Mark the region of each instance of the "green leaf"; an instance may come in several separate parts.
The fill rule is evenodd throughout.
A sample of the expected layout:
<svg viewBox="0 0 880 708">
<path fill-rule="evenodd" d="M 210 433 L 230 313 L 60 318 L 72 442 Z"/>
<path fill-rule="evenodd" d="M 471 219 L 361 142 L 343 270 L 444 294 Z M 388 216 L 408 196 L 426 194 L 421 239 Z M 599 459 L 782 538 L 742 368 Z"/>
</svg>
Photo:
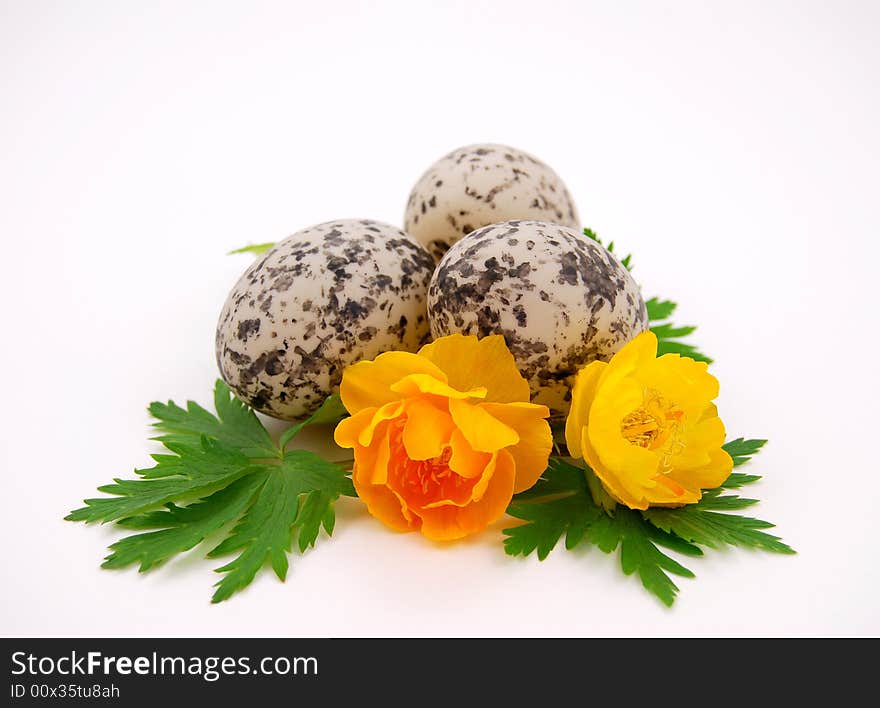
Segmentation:
<svg viewBox="0 0 880 708">
<path fill-rule="evenodd" d="M 738 438 L 724 444 L 723 449 L 733 458 L 734 466 L 738 466 L 746 463 L 764 447 L 768 441 L 765 439 L 750 439 Z"/>
<path fill-rule="evenodd" d="M 756 504 L 759 500 L 723 493 L 728 490 L 746 485 L 758 480 L 759 476 L 733 473 L 719 488 L 705 491 L 698 503 L 675 509 L 654 508 L 642 512 L 643 517 L 658 528 L 694 543 L 712 548 L 719 548 L 726 545 L 760 549 L 778 553 L 791 554 L 796 552 L 776 536 L 766 533 L 764 529 L 773 528 L 773 524 L 755 518 L 718 512 L 741 510 Z M 735 466 L 744 464 L 762 449 L 768 440 L 738 438 L 726 443 L 723 447 L 732 457 Z"/>
<path fill-rule="evenodd" d="M 715 490 L 710 490 L 703 493 L 703 497 L 700 501 L 700 507 L 704 509 L 715 510 L 736 510 L 743 509 L 758 503 L 757 499 L 746 498 L 735 495 L 722 496 L 720 493 L 725 489 L 721 487 Z"/>
<path fill-rule="evenodd" d="M 758 519 L 708 510 L 714 508 L 711 501 L 705 508 L 700 503 L 676 509 L 650 509 L 642 512 L 642 516 L 659 529 L 672 533 L 690 542 L 712 548 L 719 548 L 726 545 L 760 549 L 777 553 L 792 554 L 796 552 L 776 536 L 765 533 L 762 529 L 773 528 L 773 524 Z"/>
<path fill-rule="evenodd" d="M 586 471 L 555 457 L 531 493 L 516 495 L 507 513 L 527 523 L 503 530 L 506 554 L 526 556 L 535 553 L 543 561 L 565 535 L 565 549 L 572 550 L 586 540 L 608 554 L 621 548 L 621 565 L 625 574 L 638 573 L 644 587 L 667 605 L 671 605 L 678 590 L 668 573 L 691 577 L 693 573 L 660 550 L 659 545 L 690 556 L 702 555 L 700 549 L 685 540 L 651 526 L 636 513 L 617 505 L 609 514 L 595 501 L 589 489 Z"/>
<path fill-rule="evenodd" d="M 681 338 L 690 335 L 696 330 L 696 326 L 679 326 L 663 321 L 671 317 L 677 307 L 676 303 L 667 300 L 663 301 L 655 297 L 645 301 L 651 330 L 658 338 L 658 357 L 667 354 L 677 354 L 710 364 L 713 360 L 702 353 L 693 345 L 680 341 Z"/>
<path fill-rule="evenodd" d="M 191 549 L 212 533 L 238 518 L 253 498 L 255 492 L 265 481 L 266 471 L 261 471 L 242 478 L 202 500 L 185 507 L 169 504 L 168 509 L 126 519 L 119 523 L 127 528 L 154 529 L 160 530 L 128 536 L 110 546 L 111 554 L 107 556 L 102 568 L 119 568 L 138 563 L 140 572 L 146 571 L 173 556 Z"/>
<path fill-rule="evenodd" d="M 529 489 L 515 496 L 513 502 L 518 503 L 556 496 L 567 496 L 586 489 L 585 470 L 559 457 L 551 457 L 548 462 L 548 467 L 536 484 Z"/>
<path fill-rule="evenodd" d="M 85 499 L 86 506 L 75 510 L 67 516 L 66 520 L 92 522 L 107 522 L 143 513 L 171 502 L 189 501 L 206 495 L 233 482 L 254 469 L 251 460 L 239 451 L 225 446 L 204 436 L 199 447 L 167 442 L 166 446 L 175 455 L 155 455 L 158 463 L 154 468 L 135 471 L 143 478 L 131 480 L 117 479 L 111 484 L 99 487 L 99 491 L 113 496 Z"/>
<path fill-rule="evenodd" d="M 696 326 L 691 326 L 677 327 L 671 324 L 664 324 L 660 325 L 657 325 L 651 328 L 655 335 L 660 339 L 674 338 L 686 336 L 696 330 Z"/>
<path fill-rule="evenodd" d="M 658 344 L 657 355 L 661 356 L 665 354 L 678 354 L 684 357 L 688 357 L 697 361 L 712 363 L 712 359 L 698 351 L 694 346 L 686 343 L 670 340 L 658 339 Z"/>
<path fill-rule="evenodd" d="M 163 434 L 154 438 L 164 444 L 171 443 L 194 444 L 204 435 L 232 448 L 236 448 L 244 455 L 254 458 L 266 458 L 279 457 L 280 453 L 269 434 L 251 409 L 232 395 L 231 391 L 223 381 L 217 380 L 215 385 L 214 402 L 217 415 L 212 414 L 194 402 L 189 401 L 185 409 L 170 401 L 166 403 L 155 402 L 149 405 L 149 412 L 156 420 L 152 425 Z"/>
<path fill-rule="evenodd" d="M 667 300 L 663 301 L 656 297 L 654 297 L 646 301 L 646 306 L 649 320 L 655 322 L 668 319 L 674 312 L 677 307 L 676 303 Z"/>
<path fill-rule="evenodd" d="M 686 578 L 694 577 L 693 573 L 659 549 L 658 544 L 690 556 L 701 556 L 701 551 L 691 544 L 671 534 L 660 532 L 646 523 L 637 513 L 618 505 L 612 515 L 602 514 L 586 529 L 586 539 L 605 553 L 612 553 L 620 547 L 621 567 L 626 576 L 637 572 L 644 588 L 656 596 L 667 606 L 671 606 L 679 589 L 669 576 L 669 572 Z"/>
<path fill-rule="evenodd" d="M 615 504 L 602 487 L 592 470 L 579 467 L 563 459 L 551 458 L 546 471 L 532 489 L 515 496 L 508 510 L 508 514 L 526 523 L 503 530 L 505 552 L 510 555 L 525 556 L 535 553 L 541 561 L 565 538 L 565 548 L 571 550 L 588 541 L 607 554 L 620 550 L 622 571 L 628 575 L 637 574 L 645 588 L 669 607 L 679 591 L 671 576 L 694 577 L 692 572 L 661 549 L 666 549 L 685 556 L 698 557 L 704 553 L 700 547 L 717 548 L 726 545 L 736 545 L 783 553 L 795 552 L 777 537 L 764 532 L 773 525 L 757 519 L 720 512 L 734 511 L 752 506 L 756 500 L 729 493 L 725 487 L 705 491 L 699 503 L 675 509 L 656 508 L 640 512 Z M 744 441 L 740 439 L 728 444 L 732 451 L 746 456 L 756 453 L 763 441 Z"/>
<path fill-rule="evenodd" d="M 256 255 L 262 254 L 274 246 L 276 242 L 267 242 L 265 243 L 249 245 L 228 252 L 227 255 L 246 253 L 250 253 Z"/>
<path fill-rule="evenodd" d="M 515 496 L 507 510 L 508 514 L 527 523 L 503 530 L 505 552 L 510 555 L 528 555 L 536 551 L 540 560 L 544 560 L 565 533 L 566 535 L 566 548 L 573 548 L 581 541 L 587 528 L 601 512 L 589 496 L 586 485 L 585 470 L 559 458 L 550 458 L 547 470 L 532 488 Z"/>
<path fill-rule="evenodd" d="M 313 545 L 333 503 L 348 487 L 350 482 L 341 468 L 308 451 L 296 450 L 285 454 L 282 464 L 271 469 L 255 499 L 228 538 L 209 553 L 209 558 L 240 551 L 239 556 L 216 571 L 226 575 L 217 583 L 212 602 L 223 601 L 249 584 L 267 560 L 280 580 L 285 580 L 289 564 L 287 554 L 291 549 L 294 536 L 298 534 L 300 552 Z M 324 524 L 325 530 L 332 530 L 333 523 Z"/>
<path fill-rule="evenodd" d="M 635 511 L 619 507 L 610 521 L 617 527 L 621 545 L 621 566 L 624 574 L 629 575 L 637 572 L 645 589 L 657 596 L 665 605 L 671 606 L 679 590 L 670 577 L 669 573 L 689 578 L 695 577 L 691 571 L 660 551 L 643 521 Z"/>
<path fill-rule="evenodd" d="M 292 539 L 297 536 L 300 553 L 315 543 L 322 527 L 329 536 L 335 525 L 333 505 L 341 494 L 357 496 L 345 469 L 302 449 L 286 452 L 276 445 L 253 411 L 232 396 L 227 386 L 219 380 L 214 391 L 215 414 L 191 401 L 183 408 L 172 402 L 152 404 L 149 409 L 167 452 L 153 455 L 154 467 L 135 471 L 138 477 L 99 487 L 106 496 L 85 500 L 85 506 L 70 513 L 66 518 L 75 521 L 116 521 L 120 527 L 139 531 L 112 544 L 103 566 L 115 569 L 136 563 L 145 572 L 179 553 L 190 550 L 216 532 L 228 533 L 210 555 L 238 551 L 239 556 L 219 570 L 225 574 L 213 596 L 216 603 L 246 586 L 268 559 L 279 577 L 285 578 Z M 338 417 L 339 403 L 332 399 L 301 425 L 330 422 Z M 284 444 L 293 436 L 285 435 Z"/>
<path fill-rule="evenodd" d="M 592 469 L 587 468 L 585 471 L 588 489 L 595 504 L 600 507 L 607 513 L 613 513 L 618 503 L 610 496 Z"/>
<path fill-rule="evenodd" d="M 724 483 L 722 483 L 721 487 L 726 489 L 737 488 L 753 483 L 761 479 L 761 476 L 738 473 L 732 473 Z"/>
<path fill-rule="evenodd" d="M 327 425 L 337 423 L 348 414 L 338 394 L 331 394 L 314 413 L 303 421 L 293 425 L 282 433 L 279 440 L 279 448 L 284 449 L 287 445 L 304 427 L 312 425 Z"/>
<path fill-rule="evenodd" d="M 537 550 L 538 560 L 544 560 L 554 548 L 564 533 L 570 532 L 572 541 L 567 541 L 567 547 L 573 547 L 582 538 L 584 533 L 601 513 L 583 493 L 540 503 L 511 504 L 507 511 L 511 515 L 528 523 L 503 530 L 505 537 L 504 541 L 505 551 L 510 555 L 528 555 Z"/>
</svg>

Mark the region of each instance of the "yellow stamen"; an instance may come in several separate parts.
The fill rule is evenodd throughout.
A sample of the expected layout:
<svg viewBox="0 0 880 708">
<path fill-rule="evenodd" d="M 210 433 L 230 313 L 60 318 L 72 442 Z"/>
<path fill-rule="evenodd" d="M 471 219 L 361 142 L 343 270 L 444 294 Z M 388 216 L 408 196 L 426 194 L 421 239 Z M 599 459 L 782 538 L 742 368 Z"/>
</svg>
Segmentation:
<svg viewBox="0 0 880 708">
<path fill-rule="evenodd" d="M 646 448 L 650 447 L 662 430 L 662 422 L 643 407 L 640 407 L 623 418 L 621 425 L 622 435 L 632 444 Z"/>
<path fill-rule="evenodd" d="M 663 448 L 663 466 L 668 465 L 671 457 L 681 452 L 684 446 L 677 434 L 684 420 L 684 412 L 653 389 L 645 390 L 643 404 L 625 416 L 621 422 L 621 434 L 630 443 L 649 450 L 659 450 Z"/>
</svg>

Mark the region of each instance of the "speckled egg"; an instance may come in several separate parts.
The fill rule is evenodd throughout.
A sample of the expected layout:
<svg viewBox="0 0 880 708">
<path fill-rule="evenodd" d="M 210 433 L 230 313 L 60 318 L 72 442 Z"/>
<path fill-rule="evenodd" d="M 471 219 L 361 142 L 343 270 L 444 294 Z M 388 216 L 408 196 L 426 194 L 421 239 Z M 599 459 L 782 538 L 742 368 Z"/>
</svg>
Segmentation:
<svg viewBox="0 0 880 708">
<path fill-rule="evenodd" d="M 415 237 L 439 260 L 451 245 L 475 229 L 491 224 L 514 219 L 539 219 L 578 228 L 580 223 L 575 205 L 561 179 L 550 167 L 527 153 L 508 146 L 493 144 L 477 144 L 455 150 L 433 164 L 419 180 L 411 191 L 405 212 L 404 229 Z"/>
<path fill-rule="evenodd" d="M 635 335 L 647 328 L 647 311 L 639 288 L 626 268 L 606 249 L 572 228 L 542 221 L 516 220 L 479 228 L 452 246 L 440 262 L 429 287 L 428 307 L 431 330 L 434 337 L 457 333 L 478 335 L 503 334 L 525 378 L 529 381 L 533 402 L 548 405 L 556 416 L 568 412 L 573 375 L 584 365 L 596 359 L 606 361 Z"/>
<path fill-rule="evenodd" d="M 338 220 L 304 229 L 276 244 L 246 271 L 229 295 L 221 313 L 216 334 L 216 355 L 222 378 L 242 401 L 271 416 L 292 421 L 313 412 L 340 382 L 343 368 L 359 359 L 372 358 L 385 350 L 416 350 L 429 337 L 425 297 L 435 261 L 410 235 L 392 226 L 371 220 Z"/>
</svg>

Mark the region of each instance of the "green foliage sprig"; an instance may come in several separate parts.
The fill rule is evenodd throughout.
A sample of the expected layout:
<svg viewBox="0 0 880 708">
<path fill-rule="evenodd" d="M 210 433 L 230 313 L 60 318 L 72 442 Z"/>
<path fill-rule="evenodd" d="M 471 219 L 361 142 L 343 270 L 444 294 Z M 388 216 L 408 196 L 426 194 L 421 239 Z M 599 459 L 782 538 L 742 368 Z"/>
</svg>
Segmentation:
<svg viewBox="0 0 880 708">
<path fill-rule="evenodd" d="M 139 531 L 112 544 L 102 567 L 119 568 L 137 564 L 141 572 L 150 570 L 173 556 L 193 548 L 218 531 L 223 539 L 208 552 L 208 557 L 235 556 L 216 570 L 224 576 L 217 582 L 212 601 L 220 602 L 248 585 L 267 561 L 281 581 L 288 571 L 288 555 L 295 541 L 300 554 L 314 545 L 322 528 L 330 536 L 335 526 L 334 502 L 342 495 L 356 496 L 346 468 L 303 450 L 286 450 L 287 444 L 307 425 L 336 422 L 345 414 L 338 397 L 330 397 L 312 417 L 288 429 L 276 444 L 252 410 L 233 397 L 224 382 L 217 380 L 214 397 L 215 415 L 191 400 L 184 408 L 172 402 L 150 404 L 158 440 L 169 452 L 154 455 L 155 466 L 135 471 L 136 479 L 119 479 L 98 489 L 108 496 L 86 499 L 85 505 L 66 516 L 71 521 L 114 523 L 123 528 Z"/>
<path fill-rule="evenodd" d="M 620 550 L 621 568 L 626 575 L 637 573 L 644 587 L 668 606 L 672 605 L 679 590 L 670 575 L 692 578 L 694 573 L 669 555 L 669 550 L 691 558 L 703 555 L 703 548 L 716 549 L 726 545 L 790 554 L 795 552 L 776 536 L 765 532 L 774 525 L 768 522 L 728 512 L 746 508 L 758 502 L 726 491 L 756 482 L 760 477 L 735 473 L 718 489 L 706 491 L 698 503 L 675 509 L 632 510 L 610 501 L 589 467 L 579 467 L 571 460 L 553 458 L 541 480 L 529 490 L 515 497 L 507 513 L 525 523 L 503 530 L 505 553 L 514 556 L 525 556 L 535 553 L 540 560 L 544 560 L 564 536 L 564 547 L 569 551 L 587 542 L 607 554 Z M 724 449 L 733 457 L 735 467 L 744 464 L 765 444 L 765 440 L 745 440 L 741 438 L 726 443 Z"/>
</svg>

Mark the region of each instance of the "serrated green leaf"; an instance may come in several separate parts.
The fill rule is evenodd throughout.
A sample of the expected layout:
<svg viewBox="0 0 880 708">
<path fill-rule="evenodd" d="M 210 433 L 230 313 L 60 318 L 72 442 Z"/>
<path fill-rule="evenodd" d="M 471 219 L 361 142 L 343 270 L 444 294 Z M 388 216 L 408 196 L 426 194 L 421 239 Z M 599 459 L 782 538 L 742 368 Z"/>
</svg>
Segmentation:
<svg viewBox="0 0 880 708">
<path fill-rule="evenodd" d="M 621 537 L 619 528 L 612 517 L 606 514 L 601 514 L 594 521 L 587 529 L 589 535 L 586 540 L 595 545 L 604 553 L 613 553 L 618 547 Z"/>
<path fill-rule="evenodd" d="M 280 453 L 269 434 L 251 409 L 234 397 L 226 384 L 218 379 L 215 385 L 214 400 L 217 416 L 212 414 L 191 400 L 185 409 L 170 401 L 166 403 L 155 402 L 149 405 L 149 411 L 156 420 L 153 426 L 164 434 L 154 438 L 163 443 L 175 443 L 192 444 L 204 436 L 214 439 L 231 448 L 235 448 L 244 455 L 254 458 L 267 458 L 280 457 Z"/>
<path fill-rule="evenodd" d="M 228 252 L 227 255 L 250 253 L 255 255 L 259 255 L 264 253 L 274 246 L 277 242 L 264 242 L 266 243 L 254 244 L 245 246 Z"/>
<path fill-rule="evenodd" d="M 215 415 L 192 401 L 184 409 L 172 402 L 150 405 L 166 453 L 152 455 L 156 466 L 137 471 L 139 479 L 119 480 L 98 489 L 109 496 L 85 500 L 87 505 L 70 513 L 67 518 L 76 521 L 117 521 L 121 527 L 147 532 L 127 536 L 112 545 L 103 567 L 115 568 L 137 563 L 144 572 L 174 555 L 191 549 L 208 536 L 238 519 L 229 536 L 218 544 L 211 554 L 239 551 L 240 555 L 221 569 L 226 575 L 218 584 L 213 601 L 219 601 L 246 586 L 268 559 L 277 575 L 283 579 L 288 569 L 287 553 L 296 534 L 301 551 L 314 544 L 322 526 L 329 535 L 335 526 L 333 504 L 340 494 L 357 496 L 346 470 L 307 451 L 297 450 L 285 453 L 275 444 L 252 410 L 233 397 L 227 386 L 218 380 L 215 392 Z M 332 420 L 335 405 L 332 401 L 306 423 Z"/>
<path fill-rule="evenodd" d="M 312 425 L 327 425 L 337 423 L 349 414 L 342 403 L 341 398 L 338 394 L 331 394 L 314 413 L 303 421 L 293 425 L 282 433 L 279 440 L 279 448 L 284 449 L 287 445 L 304 427 Z"/>
<path fill-rule="evenodd" d="M 712 363 L 712 359 L 698 351 L 694 346 L 686 343 L 665 339 L 658 338 L 657 356 L 661 356 L 665 354 L 678 354 L 681 356 L 690 358 L 700 362 Z"/>
<path fill-rule="evenodd" d="M 719 548 L 726 545 L 761 549 L 778 553 L 791 554 L 796 552 L 776 536 L 765 533 L 763 529 L 772 528 L 774 524 L 754 518 L 708 510 L 698 503 L 676 509 L 649 509 L 642 512 L 642 516 L 653 525 L 667 532 L 672 533 L 693 543 L 713 548 Z"/>
<path fill-rule="evenodd" d="M 698 556 L 702 554 L 700 549 L 687 541 L 648 524 L 636 513 L 619 506 L 613 506 L 607 511 L 595 501 L 588 487 L 591 470 L 586 471 L 560 459 L 552 459 L 539 484 L 538 490 L 527 495 L 517 495 L 507 513 L 527 523 L 503 530 L 505 551 L 509 555 L 529 555 L 534 552 L 543 561 L 564 536 L 566 549 L 571 550 L 587 540 L 608 554 L 620 547 L 622 568 L 627 575 L 638 572 L 644 587 L 668 605 L 672 602 L 678 589 L 669 577 L 668 572 L 690 577 L 693 573 L 659 550 L 659 545 L 687 555 Z"/>
<path fill-rule="evenodd" d="M 503 530 L 505 551 L 510 555 L 529 555 L 535 552 L 542 561 L 565 537 L 565 548 L 571 550 L 587 541 L 608 554 L 620 549 L 622 570 L 628 575 L 637 573 L 644 587 L 667 605 L 673 604 L 678 588 L 670 576 L 693 577 L 693 573 L 660 549 L 667 549 L 686 556 L 698 557 L 704 554 L 700 546 L 715 548 L 724 545 L 745 546 L 783 553 L 794 553 L 791 548 L 763 530 L 772 527 L 768 522 L 721 512 L 740 509 L 753 505 L 756 500 L 725 493 L 724 487 L 705 491 L 700 503 L 674 509 L 657 508 L 641 512 L 608 503 L 604 505 L 591 494 L 589 482 L 592 472 L 557 458 L 551 460 L 542 478 L 530 491 L 516 496 L 508 509 L 509 514 L 526 523 Z M 734 451 L 753 453 L 761 446 L 754 442 L 732 441 Z"/>
<path fill-rule="evenodd" d="M 694 326 L 686 326 L 680 327 L 670 324 L 664 324 L 651 327 L 651 329 L 659 339 L 675 338 L 687 336 L 689 334 L 693 333 L 697 328 Z"/>
<path fill-rule="evenodd" d="M 735 495 L 720 496 L 722 495 L 704 493 L 703 497 L 700 502 L 700 508 L 708 510 L 726 510 L 726 511 L 743 509 L 758 503 L 757 499 L 746 498 Z"/>
<path fill-rule="evenodd" d="M 724 483 L 722 483 L 721 487 L 727 489 L 739 488 L 755 482 L 761 479 L 762 477 L 758 475 L 753 475 L 738 473 L 732 473 Z"/>
<path fill-rule="evenodd" d="M 308 451 L 296 450 L 286 453 L 280 465 L 270 468 L 265 482 L 253 502 L 227 539 L 209 553 L 210 558 L 238 551 L 242 552 L 233 560 L 216 570 L 225 576 L 217 583 L 212 602 L 223 601 L 249 584 L 267 560 L 280 580 L 284 580 L 289 566 L 287 555 L 291 549 L 294 537 L 298 535 L 298 549 L 302 552 L 314 544 L 329 508 L 350 483 L 343 469 Z"/>
<path fill-rule="evenodd" d="M 664 321 L 671 317 L 677 307 L 676 303 L 667 300 L 662 301 L 655 297 L 646 301 L 646 307 L 650 324 L 650 330 L 656 335 L 658 342 L 657 356 L 668 354 L 677 354 L 707 363 L 712 363 L 712 359 L 697 350 L 693 345 L 680 341 L 680 338 L 690 335 L 696 330 L 696 326 L 677 326 Z"/>
<path fill-rule="evenodd" d="M 687 556 L 696 557 L 700 557 L 704 554 L 701 548 L 673 534 L 663 531 L 648 523 L 644 523 L 644 531 L 652 541 L 661 546 Z"/>
<path fill-rule="evenodd" d="M 551 457 L 548 462 L 548 467 L 536 484 L 529 489 L 516 495 L 513 500 L 514 503 L 522 503 L 554 496 L 569 495 L 586 489 L 586 479 L 584 469 L 576 466 L 570 462 L 556 457 Z"/>
<path fill-rule="evenodd" d="M 106 568 L 119 568 L 137 563 L 142 573 L 163 562 L 174 555 L 190 550 L 212 533 L 238 518 L 248 505 L 259 487 L 264 483 L 266 472 L 257 472 L 244 477 L 215 493 L 186 507 L 181 507 L 171 504 L 167 510 L 155 512 L 123 520 L 120 524 L 128 528 L 153 529 L 157 530 L 125 537 L 110 546 L 111 554 L 107 556 L 102 566 Z"/>
<path fill-rule="evenodd" d="M 149 511 L 170 502 L 188 501 L 202 497 L 237 480 L 252 470 L 252 460 L 237 450 L 225 446 L 217 441 L 203 437 L 198 447 L 175 443 L 166 443 L 166 447 L 177 454 L 163 456 L 155 468 L 135 471 L 144 479 L 127 480 L 118 478 L 111 484 L 99 487 L 99 491 L 113 496 L 85 499 L 86 506 L 75 510 L 67 516 L 66 520 L 92 522 L 108 522 Z"/>
<path fill-rule="evenodd" d="M 218 568 L 217 572 L 226 574 L 219 582 L 211 602 L 219 602 L 226 599 L 249 584 L 268 559 L 278 578 L 284 581 L 288 567 L 287 554 L 290 550 L 292 529 L 299 506 L 299 495 L 289 488 L 294 478 L 290 475 L 282 474 L 276 469 L 269 474 L 254 501 L 227 539 L 209 553 L 209 558 L 240 550 L 241 554 L 229 563 Z"/>
<path fill-rule="evenodd" d="M 661 300 L 655 296 L 645 302 L 648 315 L 648 319 L 652 322 L 657 322 L 668 319 L 673 314 L 677 307 L 677 304 L 668 300 Z"/>
<path fill-rule="evenodd" d="M 573 527 L 572 539 L 582 536 L 584 531 L 601 511 L 591 503 L 584 493 L 540 503 L 511 504 L 507 511 L 511 515 L 528 523 L 503 530 L 505 551 L 510 555 L 529 555 L 536 550 L 539 560 L 544 560 L 554 548 L 562 536 Z"/>
<path fill-rule="evenodd" d="M 332 536 L 335 526 L 335 510 L 333 505 L 329 505 L 327 508 L 321 523 L 328 536 Z"/>
<path fill-rule="evenodd" d="M 305 552 L 309 547 L 314 547 L 317 538 L 327 511 L 331 506 L 336 497 L 330 496 L 318 491 L 312 491 L 302 497 L 297 522 L 300 527 L 300 531 L 298 535 L 298 548 L 301 553 Z"/>
<path fill-rule="evenodd" d="M 582 543 L 589 527 L 595 520 L 595 514 L 591 513 L 581 513 L 573 516 L 565 532 L 565 546 L 566 550 L 572 550 Z"/>
<path fill-rule="evenodd" d="M 586 468 L 585 475 L 589 491 L 594 503 L 601 508 L 607 513 L 613 513 L 618 503 L 610 496 L 592 469 Z"/>
<path fill-rule="evenodd" d="M 734 466 L 739 466 L 746 463 L 764 447 L 768 441 L 765 439 L 750 439 L 739 438 L 727 442 L 723 445 L 723 449 L 730 455 L 733 460 Z"/>
<path fill-rule="evenodd" d="M 624 574 L 629 575 L 637 572 L 645 589 L 657 596 L 665 605 L 671 606 L 679 590 L 667 573 L 689 578 L 695 577 L 691 571 L 659 550 L 646 530 L 644 522 L 637 513 L 628 509 L 618 508 L 613 519 L 619 530 L 621 542 L 621 566 Z"/>
</svg>

